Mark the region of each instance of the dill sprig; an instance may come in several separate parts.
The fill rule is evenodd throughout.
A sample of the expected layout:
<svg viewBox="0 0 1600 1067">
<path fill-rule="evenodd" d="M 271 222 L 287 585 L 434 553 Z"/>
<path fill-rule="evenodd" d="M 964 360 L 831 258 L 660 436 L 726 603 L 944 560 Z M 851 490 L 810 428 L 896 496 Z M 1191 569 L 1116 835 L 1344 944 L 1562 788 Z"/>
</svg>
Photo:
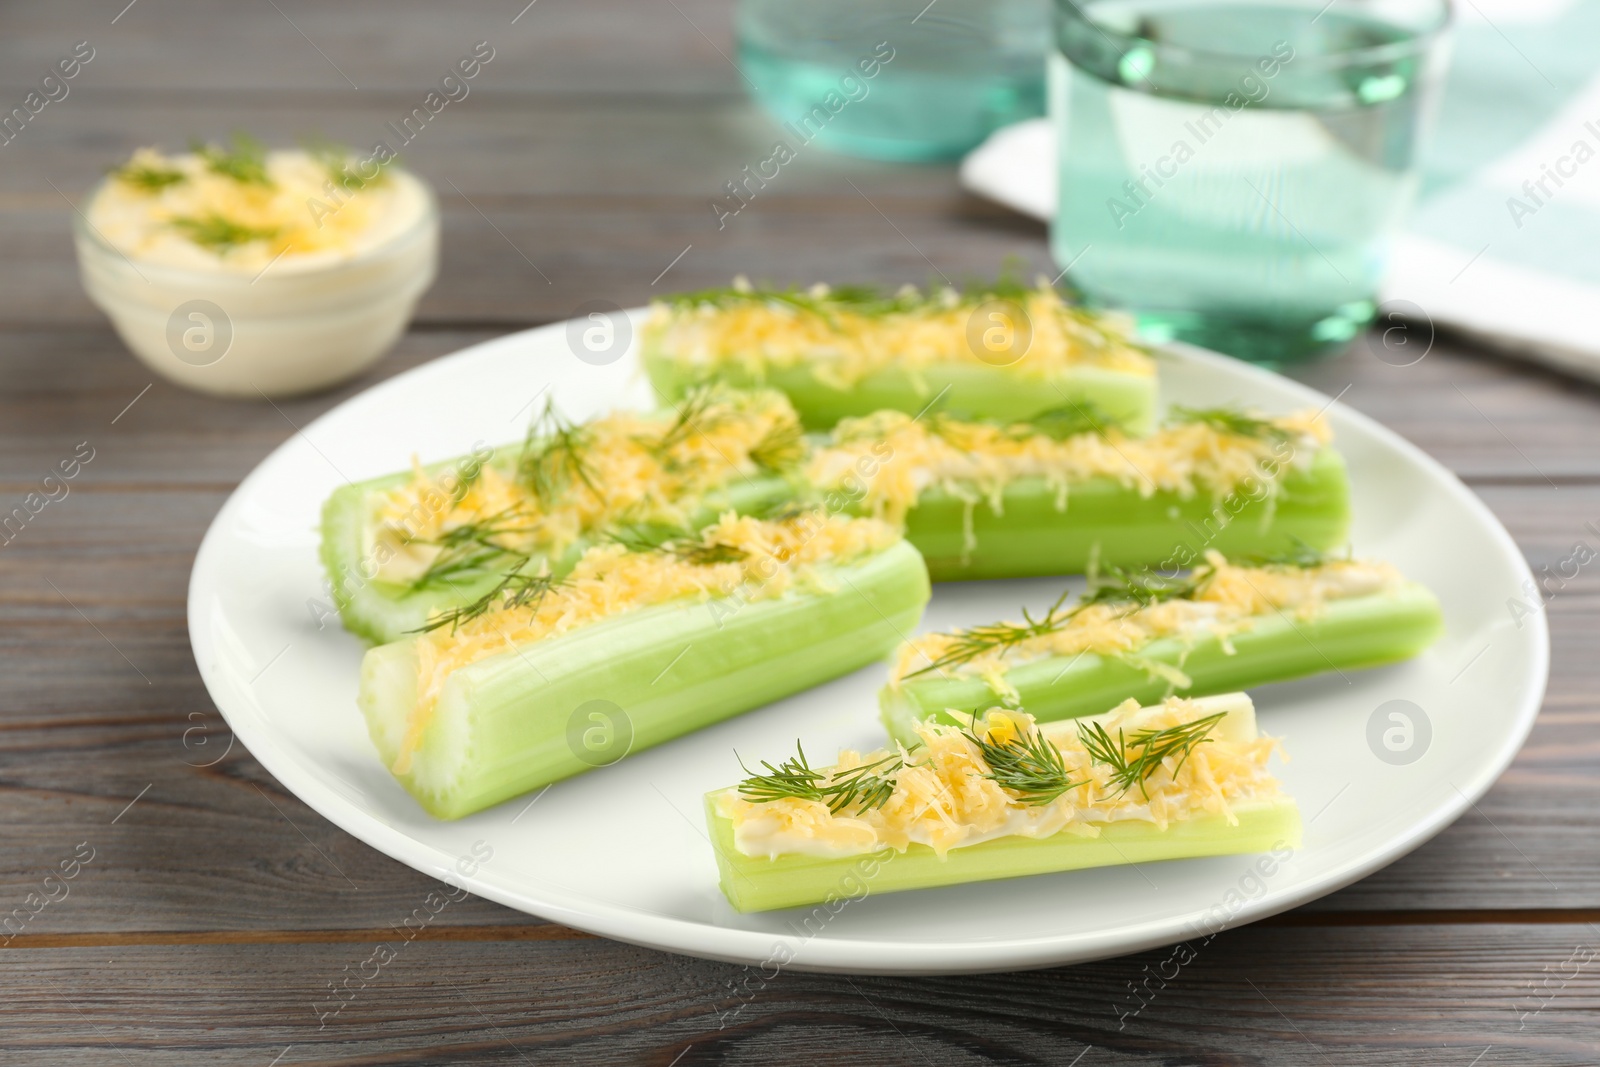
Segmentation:
<svg viewBox="0 0 1600 1067">
<path fill-rule="evenodd" d="M 950 646 L 930 664 L 906 675 L 911 677 L 970 662 L 992 651 L 1004 649 L 1055 631 L 1069 619 L 1077 609 L 1062 610 L 1070 592 L 1064 592 L 1040 618 L 1034 618 L 1025 607 L 1022 611 L 1024 623 L 1001 622 L 976 626 L 952 633 Z"/>
<path fill-rule="evenodd" d="M 1032 639 L 1060 631 L 1086 608 L 1096 604 L 1128 604 L 1143 608 L 1162 602 L 1180 599 L 1193 599 L 1210 573 L 1206 568 L 1197 568 L 1185 579 L 1165 579 L 1150 571 L 1134 572 L 1115 565 L 1103 567 L 1091 564 L 1086 591 L 1071 608 L 1063 607 L 1070 593 L 1064 592 L 1043 616 L 1036 618 L 1024 607 L 1022 623 L 1002 622 L 977 626 L 952 632 L 947 649 L 929 664 L 909 673 L 905 677 L 914 677 L 970 662 L 992 652 L 1005 650 Z"/>
<path fill-rule="evenodd" d="M 800 799 L 826 803 L 831 813 L 836 815 L 849 811 L 860 813 L 882 807 L 893 795 L 905 760 L 899 755 L 889 755 L 844 771 L 825 772 L 814 770 L 809 764 L 797 739 L 797 754 L 775 767 L 767 761 L 761 761 L 767 774 L 755 774 L 739 760 L 748 777 L 736 787 L 743 798 L 754 803 L 766 803 L 787 799 Z"/>
<path fill-rule="evenodd" d="M 1117 788 L 1118 797 L 1136 785 L 1148 800 L 1146 782 L 1171 757 L 1177 757 L 1177 762 L 1170 772 L 1175 777 L 1197 745 L 1210 742 L 1209 733 L 1228 713 L 1219 712 L 1193 721 L 1164 729 L 1139 731 L 1129 737 L 1119 728 L 1114 739 L 1099 722 L 1081 723 L 1078 728 L 1079 739 L 1092 760 L 1113 768 L 1109 783 Z"/>
<path fill-rule="evenodd" d="M 193 142 L 190 147 L 211 172 L 227 177 L 241 184 L 273 188 L 276 184 L 266 171 L 266 147 L 244 132 L 234 132 L 229 146 Z"/>
<path fill-rule="evenodd" d="M 1301 569 L 1313 569 L 1327 564 L 1331 559 L 1328 554 L 1309 545 L 1297 537 L 1292 537 L 1288 548 L 1275 552 L 1235 555 L 1228 558 L 1230 563 L 1254 567 L 1287 567 Z"/>
<path fill-rule="evenodd" d="M 776 473 L 791 469 L 805 459 L 806 445 L 803 429 L 797 419 L 786 418 L 774 424 L 748 452 L 749 459 L 763 469 Z"/>
<path fill-rule="evenodd" d="M 1187 579 L 1166 579 L 1149 570 L 1133 571 L 1115 565 L 1097 566 L 1092 566 L 1087 578 L 1087 588 L 1077 605 L 1078 610 L 1093 604 L 1132 603 L 1144 608 L 1160 602 L 1182 599 L 1191 599 L 1199 589 L 1201 575 L 1194 573 Z"/>
<path fill-rule="evenodd" d="M 991 770 L 983 776 L 1016 795 L 1017 799 L 1028 805 L 1042 805 L 1050 803 L 1082 782 L 1073 782 L 1059 750 L 1037 728 L 1025 733 L 1018 732 L 1000 743 L 991 739 L 991 731 L 984 731 L 980 736 L 975 725 L 973 730 L 962 733 L 977 748 L 981 757 Z"/>
<path fill-rule="evenodd" d="M 820 790 L 833 815 L 852 810 L 859 813 L 880 808 L 891 798 L 898 783 L 898 775 L 905 765 L 903 756 L 889 755 L 842 772 L 836 770 Z"/>
<path fill-rule="evenodd" d="M 130 163 L 122 167 L 112 169 L 109 173 L 113 179 L 148 194 L 155 194 L 168 187 L 186 182 L 188 176 L 179 169 L 146 164 L 137 165 Z"/>
<path fill-rule="evenodd" d="M 682 562 L 697 566 L 710 566 L 725 563 L 742 561 L 748 557 L 748 553 L 739 547 L 719 542 L 685 541 L 666 546 L 664 550 Z"/>
<path fill-rule="evenodd" d="M 658 551 L 668 544 L 696 536 L 695 532 L 682 524 L 647 522 L 620 523 L 605 533 L 605 540 L 623 546 L 629 553 L 644 553 Z"/>
<path fill-rule="evenodd" d="M 767 500 L 743 513 L 766 522 L 787 524 L 795 522 L 808 515 L 821 515 L 820 509 L 813 505 L 791 499 Z"/>
<path fill-rule="evenodd" d="M 1199 423 L 1207 426 L 1217 432 L 1256 439 L 1285 438 L 1290 436 L 1286 430 L 1269 420 L 1235 409 L 1220 407 L 1202 409 L 1175 405 L 1168 413 L 1168 423 L 1178 425 Z"/>
<path fill-rule="evenodd" d="M 388 182 L 388 175 L 384 170 L 396 162 L 398 157 L 392 155 L 386 158 L 375 160 L 377 172 L 372 178 L 363 178 L 350 168 L 354 155 L 348 147 L 339 143 L 319 138 L 306 138 L 303 142 L 306 151 L 324 170 L 329 180 L 338 188 L 350 191 L 357 191 L 369 185 L 376 186 Z"/>
<path fill-rule="evenodd" d="M 606 539 L 612 543 L 621 545 L 630 553 L 656 552 L 695 566 L 707 566 L 744 560 L 749 556 L 745 550 L 722 542 L 705 540 L 703 535 L 686 527 L 657 523 L 635 523 L 620 526 L 607 533 Z"/>
<path fill-rule="evenodd" d="M 800 743 L 797 738 L 797 756 L 785 760 L 776 767 L 764 759 L 761 764 L 766 770 L 766 774 L 755 774 L 739 759 L 740 765 L 748 776 L 737 787 L 741 796 L 754 803 L 766 803 L 790 798 L 819 801 L 823 800 L 821 787 L 827 776 L 810 767 Z"/>
<path fill-rule="evenodd" d="M 517 464 L 517 479 L 526 489 L 547 506 L 558 502 L 575 483 L 581 483 L 598 497 L 602 496 L 584 455 L 591 441 L 588 429 L 563 418 L 549 399 L 541 412 L 530 424 Z"/>
<path fill-rule="evenodd" d="M 1104 436 L 1108 428 L 1115 425 L 1115 420 L 1091 400 L 1076 401 L 1039 413 L 1017 427 L 1018 432 L 1026 436 L 1041 434 L 1057 441 L 1061 441 L 1086 434 Z"/>
<path fill-rule="evenodd" d="M 501 539 L 508 536 L 526 536 L 537 532 L 537 524 L 529 525 L 534 515 L 519 505 L 513 505 L 487 517 L 452 527 L 436 538 L 422 543 L 437 546 L 441 551 L 411 586 L 414 591 L 484 571 L 515 558 L 519 567 L 528 561 L 529 554 L 504 543 Z"/>
<path fill-rule="evenodd" d="M 656 457 L 665 457 L 674 449 L 694 436 L 730 419 L 732 413 L 721 390 L 713 385 L 704 385 L 690 391 L 679 406 L 673 420 L 658 438 L 645 445 Z"/>
<path fill-rule="evenodd" d="M 240 246 L 258 240 L 267 240 L 276 237 L 279 232 L 277 228 L 261 228 L 245 225 L 213 212 L 202 216 L 179 216 L 169 219 L 169 225 L 183 233 L 190 241 L 213 252 L 221 254 Z"/>
<path fill-rule="evenodd" d="M 559 579 L 547 573 L 527 574 L 520 570 L 526 561 L 507 572 L 493 588 L 476 600 L 441 613 L 413 632 L 426 633 L 448 626 L 453 634 L 464 624 L 495 611 L 530 608 L 536 611 L 542 599 L 561 584 Z"/>
<path fill-rule="evenodd" d="M 880 808 L 892 798 L 908 759 L 902 751 L 844 770 L 823 771 L 812 768 L 798 739 L 795 754 L 777 766 L 762 760 L 763 774 L 754 773 L 740 760 L 747 777 L 736 788 L 744 799 L 757 804 L 795 798 L 825 803 L 832 814 L 861 813 Z M 1170 772 L 1175 778 L 1195 748 L 1211 740 L 1209 734 L 1228 713 L 1220 712 L 1173 727 L 1139 731 L 1129 737 L 1119 728 L 1114 739 L 1099 722 L 1079 724 L 1078 736 L 1091 760 L 1111 768 L 1110 783 L 1120 796 L 1137 785 L 1148 800 L 1146 781 L 1170 759 L 1177 758 Z M 971 728 L 960 732 L 975 748 L 989 771 L 983 775 L 1027 806 L 1044 806 L 1090 780 L 1074 781 L 1061 752 L 1037 727 L 1015 731 L 1000 741 L 991 727 L 980 730 L 976 715 Z"/>
</svg>

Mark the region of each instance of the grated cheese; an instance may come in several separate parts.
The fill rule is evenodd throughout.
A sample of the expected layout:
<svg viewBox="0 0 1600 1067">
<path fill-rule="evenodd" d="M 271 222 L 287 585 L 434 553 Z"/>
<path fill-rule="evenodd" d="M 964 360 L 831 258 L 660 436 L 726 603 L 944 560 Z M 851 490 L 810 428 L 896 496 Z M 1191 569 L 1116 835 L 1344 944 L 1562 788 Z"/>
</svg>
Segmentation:
<svg viewBox="0 0 1600 1067">
<path fill-rule="evenodd" d="M 411 480 L 375 498 L 367 528 L 367 558 L 376 561 L 378 580 L 408 585 L 420 578 L 441 551 L 435 542 L 452 530 L 509 515 L 495 541 L 524 553 L 559 556 L 592 531 L 622 523 L 685 524 L 705 494 L 757 474 L 762 443 L 799 433 L 798 420 L 786 397 L 773 390 L 718 391 L 665 450 L 654 447 L 674 423 L 674 413 L 613 412 L 581 426 L 581 455 L 589 479 L 572 477 L 558 500 L 541 500 L 514 475 L 515 458 L 483 466 L 477 477 L 466 481 L 450 471 L 432 475 L 414 462 Z"/>
<path fill-rule="evenodd" d="M 501 606 L 461 622 L 418 635 L 415 641 L 418 666 L 417 700 L 409 718 L 407 735 L 394 770 L 403 774 L 449 676 L 461 668 L 526 644 L 550 639 L 621 614 L 674 602 L 708 600 L 740 593 L 748 601 L 774 599 L 792 590 L 831 592 L 823 565 L 841 565 L 888 547 L 900 539 L 896 529 L 880 521 L 827 515 L 815 510 L 777 521 L 727 513 L 700 534 L 700 544 L 728 549 L 741 558 L 709 563 L 692 562 L 668 551 L 634 552 L 614 543 L 588 549 L 571 572 L 535 601 L 524 606 Z"/>
<path fill-rule="evenodd" d="M 942 857 L 952 849 L 1009 836 L 1041 838 L 1064 832 L 1095 838 L 1104 824 L 1132 820 L 1150 823 L 1163 830 L 1173 823 L 1202 815 L 1222 815 L 1234 824 L 1233 806 L 1281 798 L 1279 784 L 1266 768 L 1271 754 L 1280 751 L 1279 741 L 1250 731 L 1228 730 L 1225 719 L 1180 762 L 1170 756 L 1140 787 L 1121 792 L 1110 783 L 1111 768 L 1093 761 L 1079 740 L 1076 721 L 1047 724 L 1042 734 L 1060 753 L 1070 781 L 1080 783 L 1046 805 L 1027 805 L 987 777 L 990 769 L 963 728 L 926 722 L 917 727 L 921 747 L 893 752 L 907 761 L 887 802 L 879 809 L 835 815 L 824 802 L 796 798 L 754 803 L 733 788 L 717 795 L 716 812 L 732 822 L 737 851 L 750 856 L 797 854 L 831 857 L 854 856 L 891 848 L 901 852 L 913 844 L 927 845 Z M 1241 695 L 1198 702 L 1177 697 L 1144 709 L 1131 699 L 1098 720 L 1112 736 L 1179 726 L 1203 717 L 1224 700 L 1248 710 L 1248 699 Z M 993 709 L 972 731 L 993 744 L 1040 729 L 1027 714 Z M 847 749 L 828 773 L 835 774 L 892 755 L 887 750 L 862 755 Z"/>
<path fill-rule="evenodd" d="M 1283 610 L 1305 619 L 1314 618 L 1326 601 L 1391 592 L 1405 583 L 1402 574 L 1389 563 L 1370 561 L 1330 561 L 1315 567 L 1234 565 L 1214 550 L 1207 553 L 1202 584 L 1191 599 L 1174 599 L 1143 606 L 1129 602 L 1088 604 L 1054 630 L 987 651 L 973 659 L 941 668 L 943 675 L 982 677 L 1000 697 L 1015 701 L 1017 694 L 1004 677 L 1009 668 L 1037 659 L 1089 653 L 1135 659 L 1139 650 L 1158 638 L 1175 636 L 1190 640 L 1209 635 L 1223 638 L 1250 628 L 1256 619 Z M 891 667 L 890 685 L 897 685 L 954 647 L 958 639 L 952 632 L 923 634 L 901 645 Z M 1181 674 L 1169 678 L 1178 686 L 1189 683 Z"/>
<path fill-rule="evenodd" d="M 112 245 L 134 260 L 202 270 L 256 274 L 272 264 L 274 272 L 313 268 L 360 255 L 408 231 L 430 210 L 426 191 L 412 175 L 386 167 L 379 178 L 356 188 L 331 187 L 326 163 L 301 150 L 267 152 L 264 165 L 270 184 L 245 183 L 211 171 L 201 157 L 192 153 L 167 155 L 148 147 L 134 152 L 128 167 L 180 172 L 185 180 L 152 191 L 112 178 L 103 184 L 85 214 L 95 228 Z M 204 219 L 214 217 L 273 235 L 217 250 L 198 244 L 173 224 L 175 219 Z"/>
<path fill-rule="evenodd" d="M 1205 488 L 1219 498 L 1255 477 L 1270 495 L 1288 469 L 1308 463 L 1312 455 L 1331 440 L 1331 431 L 1312 411 L 1268 420 L 1287 436 L 1273 439 L 1221 431 L 1202 421 L 1172 426 L 1145 437 L 1130 437 L 1117 429 L 1056 439 L 1026 424 L 999 426 L 933 417 L 918 418 L 895 411 L 884 411 L 841 421 L 829 445 L 815 451 L 807 467 L 807 480 L 824 490 L 864 488 L 863 502 L 872 515 L 901 523 L 922 493 L 935 487 L 972 503 L 988 502 L 998 513 L 1004 488 L 1020 478 L 1040 478 L 1055 492 L 1058 509 L 1067 510 L 1070 487 L 1095 478 L 1108 478 L 1148 498 L 1160 490 L 1188 498 Z"/>
<path fill-rule="evenodd" d="M 920 371 L 935 365 L 973 361 L 973 313 L 986 299 L 981 292 L 965 296 L 949 289 L 926 300 L 909 287 L 886 309 L 865 311 L 850 301 L 832 299 L 826 286 L 815 287 L 809 299 L 797 301 L 739 287 L 717 300 L 656 302 L 643 330 L 645 349 L 698 369 L 737 367 L 759 382 L 769 369 L 808 365 L 819 382 L 845 391 L 872 374 L 893 368 Z M 1155 375 L 1154 362 L 1107 319 L 1067 305 L 1053 289 L 1043 285 L 1006 302 L 1021 305 L 1029 330 L 1025 354 L 1008 369 L 1021 376 L 1046 377 L 1076 366 L 1090 365 L 1146 377 Z"/>
</svg>

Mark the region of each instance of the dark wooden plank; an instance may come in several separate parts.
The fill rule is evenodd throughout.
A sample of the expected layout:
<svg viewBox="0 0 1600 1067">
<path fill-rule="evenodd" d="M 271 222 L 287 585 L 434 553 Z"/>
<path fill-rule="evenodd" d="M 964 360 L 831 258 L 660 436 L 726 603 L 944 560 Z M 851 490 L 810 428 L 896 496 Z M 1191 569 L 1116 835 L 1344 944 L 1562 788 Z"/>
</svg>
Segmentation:
<svg viewBox="0 0 1600 1067">
<path fill-rule="evenodd" d="M 1600 992 L 1592 929 L 1575 926 L 1307 930 L 1254 928 L 1221 934 L 1178 957 L 1166 950 L 1090 965 L 1021 974 L 949 978 L 874 978 L 777 973 L 685 959 L 599 940 L 468 943 L 383 941 L 396 955 L 385 965 L 368 964 L 379 943 L 14 950 L 0 955 L 8 995 L 0 1005 L 0 1054 L 8 1063 L 357 1064 L 531 1063 L 697 1065 L 857 1062 L 891 1065 L 1038 1064 L 1350 1065 L 1591 1065 L 1600 1033 L 1595 1014 Z M 352 975 L 344 1007 L 328 991 Z"/>
<path fill-rule="evenodd" d="M 740 90 L 739 74 L 722 56 L 732 56 L 731 0 L 680 0 L 660 5 L 601 0 L 579 5 L 521 0 L 458 0 L 446 7 L 410 0 L 353 9 L 300 0 L 231 6 L 224 14 L 202 0 L 142 0 L 119 16 L 127 0 L 113 4 L 28 0 L 7 5 L 7 33 L 0 45 L 0 88 L 25 91 L 79 40 L 90 40 L 97 54 L 77 80 L 83 87 L 172 97 L 200 93 L 246 99 L 267 90 L 350 94 L 400 92 L 420 98 L 480 39 L 495 47 L 495 59 L 472 84 L 472 95 L 650 92 L 665 95 L 731 94 Z"/>
</svg>

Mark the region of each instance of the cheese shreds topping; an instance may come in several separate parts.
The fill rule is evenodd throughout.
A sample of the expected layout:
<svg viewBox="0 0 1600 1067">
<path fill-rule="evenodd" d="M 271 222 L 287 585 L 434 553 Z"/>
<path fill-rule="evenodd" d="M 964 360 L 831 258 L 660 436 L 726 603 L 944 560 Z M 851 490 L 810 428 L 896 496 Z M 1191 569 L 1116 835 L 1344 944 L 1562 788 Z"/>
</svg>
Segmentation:
<svg viewBox="0 0 1600 1067">
<path fill-rule="evenodd" d="M 441 552 L 440 541 L 452 532 L 478 524 L 491 525 L 493 542 L 527 555 L 560 556 L 591 532 L 627 523 L 681 526 L 688 522 L 705 494 L 756 475 L 763 467 L 802 447 L 798 420 L 786 397 L 771 390 L 741 392 L 716 390 L 685 406 L 686 414 L 615 412 L 565 431 L 569 436 L 552 444 L 550 435 L 535 436 L 548 470 L 560 478 L 559 491 L 541 495 L 525 467 L 529 452 L 512 447 L 469 478 L 448 470 L 431 474 L 416 464 L 411 479 L 374 500 L 368 524 L 369 556 L 378 563 L 378 580 L 408 585 L 424 577 Z"/>
<path fill-rule="evenodd" d="M 977 362 L 974 338 L 992 327 L 990 318 L 974 323 L 990 307 L 1003 308 L 993 322 L 1007 332 L 1002 346 L 1022 353 L 1007 369 L 1022 376 L 1046 377 L 1076 366 L 1090 365 L 1142 376 L 1154 376 L 1154 362 L 1108 319 L 1069 305 L 1049 286 L 1000 295 L 978 291 L 962 294 L 950 289 L 925 296 L 908 287 L 892 298 L 878 298 L 815 286 L 807 295 L 737 286 L 732 290 L 690 295 L 655 304 L 642 334 L 646 350 L 700 370 L 735 366 L 759 381 L 770 370 L 807 365 L 820 382 L 845 391 L 867 377 L 890 368 L 916 372 L 938 364 Z"/>
<path fill-rule="evenodd" d="M 1180 759 L 1166 758 L 1138 787 L 1121 790 L 1113 780 L 1114 769 L 1091 758 L 1078 733 L 1078 720 L 1046 724 L 1041 730 L 1027 714 L 992 710 L 971 729 L 926 722 L 916 728 L 922 745 L 910 751 L 841 752 L 838 766 L 821 771 L 829 780 L 864 765 L 896 756 L 903 760 L 888 799 L 882 806 L 833 812 L 823 801 L 793 797 L 753 802 L 732 788 L 716 796 L 716 812 L 733 823 L 735 846 L 742 855 L 776 857 L 787 854 L 842 857 L 925 844 L 942 857 L 950 850 L 1008 836 L 1044 838 L 1061 832 L 1096 838 L 1103 824 L 1131 820 L 1151 823 L 1164 831 L 1170 824 L 1203 815 L 1220 815 L 1235 825 L 1234 806 L 1281 799 L 1279 784 L 1266 768 L 1270 755 L 1281 750 L 1277 739 L 1256 735 L 1247 703 L 1244 712 L 1232 711 Z M 1072 787 L 1046 804 L 1030 804 L 995 783 L 975 738 L 1000 743 L 1037 732 L 1058 751 Z M 1203 718 L 1206 709 L 1190 700 L 1175 698 L 1144 709 L 1131 699 L 1098 720 L 1113 738 L 1181 726 Z"/>
<path fill-rule="evenodd" d="M 274 274 L 326 265 L 359 255 L 409 231 L 430 210 L 428 193 L 416 179 L 403 171 L 348 157 L 338 185 L 332 181 L 331 159 L 296 149 L 248 154 L 232 173 L 221 171 L 196 152 L 168 155 L 146 147 L 139 151 L 102 186 L 85 213 L 94 227 L 112 245 L 134 260 L 186 268 L 256 274 L 272 263 Z M 212 147 L 206 151 L 227 155 L 227 150 Z M 362 180 L 363 162 L 370 177 Z"/>
<path fill-rule="evenodd" d="M 998 509 L 1004 488 L 1022 478 L 1042 479 L 1056 494 L 1059 509 L 1068 509 L 1070 487 L 1098 477 L 1111 479 L 1148 497 L 1158 492 L 1173 492 L 1187 499 L 1204 489 L 1219 497 L 1255 479 L 1270 496 L 1288 470 L 1305 465 L 1332 437 L 1325 422 L 1309 411 L 1263 421 L 1274 432 L 1254 435 L 1226 431 L 1201 420 L 1170 426 L 1145 437 L 1129 437 L 1117 428 L 1056 438 L 1027 423 L 1004 426 L 884 411 L 841 421 L 829 445 L 816 450 L 808 464 L 807 479 L 824 490 L 845 488 L 864 493 L 864 503 L 873 515 L 900 523 L 923 491 L 937 488 L 971 503 L 986 501 Z"/>
<path fill-rule="evenodd" d="M 483 659 L 630 612 L 676 602 L 696 602 L 738 594 L 747 601 L 775 599 L 790 591 L 832 591 L 827 569 L 888 548 L 901 539 L 897 531 L 886 523 L 813 511 L 774 521 L 727 513 L 695 540 L 639 553 L 617 543 L 588 548 L 569 575 L 548 583 L 535 597 L 511 598 L 450 626 L 439 627 L 416 637 L 418 680 L 416 700 L 396 770 L 403 774 L 450 674 Z"/>
<path fill-rule="evenodd" d="M 1326 602 L 1395 591 L 1405 583 L 1402 574 L 1391 563 L 1336 559 L 1311 568 L 1277 563 L 1256 566 L 1231 563 L 1219 553 L 1211 550 L 1192 576 L 1194 586 L 1190 595 L 1143 604 L 1131 601 L 1091 603 L 1076 609 L 1049 630 L 1013 643 L 1002 643 L 961 661 L 938 667 L 936 675 L 982 677 L 999 697 L 1014 701 L 1018 694 L 1005 678 L 1008 668 L 1046 657 L 1068 657 L 1086 653 L 1108 656 L 1136 656 L 1143 647 L 1164 636 L 1194 641 L 1206 636 L 1226 638 L 1250 628 L 1260 618 L 1286 611 L 1303 620 L 1314 618 Z M 929 633 L 900 645 L 891 668 L 891 685 L 899 685 L 946 657 L 961 641 L 961 633 Z M 1187 684 L 1187 678 L 1174 677 L 1176 684 Z"/>
</svg>

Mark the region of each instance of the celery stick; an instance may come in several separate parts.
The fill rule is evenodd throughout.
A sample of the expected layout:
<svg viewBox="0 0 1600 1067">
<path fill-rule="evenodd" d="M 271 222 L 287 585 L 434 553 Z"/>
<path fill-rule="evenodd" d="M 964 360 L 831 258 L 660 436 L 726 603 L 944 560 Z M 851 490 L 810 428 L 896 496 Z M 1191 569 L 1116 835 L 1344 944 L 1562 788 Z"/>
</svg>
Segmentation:
<svg viewBox="0 0 1600 1067">
<path fill-rule="evenodd" d="M 901 542 L 852 564 L 817 569 L 832 593 L 788 593 L 778 598 L 739 603 L 729 598 L 659 606 L 620 615 L 463 666 L 449 675 L 401 783 L 429 813 L 451 820 L 594 767 L 595 759 L 572 741 L 572 724 L 590 701 L 617 706 L 632 743 L 612 757 L 649 747 L 815 685 L 881 658 L 918 620 L 930 593 L 925 569 L 914 548 Z M 364 659 L 359 701 L 375 744 L 386 765 L 394 767 L 417 700 L 416 640 L 410 639 L 372 649 Z"/>
<path fill-rule="evenodd" d="M 1300 846 L 1302 821 L 1294 801 L 1281 797 L 1234 801 L 1230 806 L 1235 823 L 1222 814 L 1199 813 L 1174 819 L 1164 830 L 1154 823 L 1132 818 L 1095 824 L 1098 837 L 1061 832 L 1044 837 L 1005 836 L 950 849 L 942 859 L 928 846 L 913 842 L 902 852 L 889 849 L 843 857 L 788 853 L 774 857 L 745 855 L 737 847 L 733 822 L 717 810 L 721 790 L 706 795 L 705 806 L 723 893 L 738 912 L 754 912 L 837 902 L 883 893 L 1124 864 L 1283 850 Z M 1199 715 L 1221 710 L 1228 713 L 1210 735 L 1218 740 L 1249 741 L 1257 736 L 1253 706 L 1242 693 L 1197 702 Z M 1045 737 L 1059 738 L 1061 727 L 1042 727 Z"/>
<path fill-rule="evenodd" d="M 923 553 L 934 581 L 944 581 L 1082 573 L 1095 558 L 1104 566 L 1181 568 L 1210 548 L 1229 554 L 1273 554 L 1288 550 L 1298 542 L 1317 549 L 1333 548 L 1346 540 L 1349 521 L 1348 486 L 1343 458 L 1331 448 L 1322 448 L 1305 469 L 1292 468 L 1282 477 L 1275 499 L 1252 500 L 1235 493 L 1217 500 L 1203 488 L 1187 500 L 1170 491 L 1147 496 L 1108 478 L 1071 486 L 1062 509 L 1056 493 L 1041 479 L 1021 479 L 1005 488 L 998 511 L 987 501 L 968 503 L 937 487 L 924 491 L 906 517 L 906 537 Z"/>
<path fill-rule="evenodd" d="M 959 417 L 1021 421 L 1072 402 L 1090 406 L 1134 434 L 1147 433 L 1154 427 L 1158 386 L 1156 376 L 1086 365 L 1048 376 L 1033 375 L 1014 368 L 995 367 L 974 359 L 963 363 L 940 363 L 912 372 L 894 367 L 867 375 L 846 391 L 817 378 L 810 366 L 768 367 L 758 377 L 735 363 L 715 370 L 714 379 L 740 389 L 760 385 L 777 389 L 788 396 L 808 430 L 831 429 L 839 420 L 887 409 L 917 414 L 932 406 Z M 647 347 L 643 353 L 643 364 L 655 388 L 666 398 L 676 399 L 707 378 L 707 370 L 686 365 L 664 353 Z"/>
<path fill-rule="evenodd" d="M 890 850 L 862 857 L 828 858 L 788 854 L 774 859 L 741 855 L 734 846 L 732 824 L 715 813 L 715 793 L 705 799 L 723 893 L 737 911 L 748 913 L 820 904 L 859 896 L 1125 864 L 1260 852 L 1299 845 L 1301 828 L 1298 808 L 1289 800 L 1235 808 L 1238 825 L 1230 825 L 1223 816 L 1205 816 L 1175 823 L 1163 832 L 1150 823 L 1129 821 L 1102 825 L 1100 836 L 1091 839 L 1063 833 L 1039 839 L 1009 837 L 951 850 L 942 861 L 929 847 L 914 843 L 901 855 Z"/>
<path fill-rule="evenodd" d="M 1437 598 L 1420 584 L 1408 583 L 1395 592 L 1327 601 L 1311 618 L 1297 618 L 1292 611 L 1258 616 L 1249 629 L 1230 635 L 1231 654 L 1215 636 L 1187 641 L 1174 637 L 1156 639 L 1125 659 L 1088 653 L 1078 656 L 1048 656 L 1007 669 L 1004 680 L 1018 692 L 1017 702 L 1042 723 L 1102 713 L 1129 697 L 1146 703 L 1174 691 L 1185 697 L 1225 692 L 1332 671 L 1347 671 L 1405 660 L 1420 654 L 1442 633 L 1443 622 Z M 976 676 L 941 677 L 926 673 L 880 690 L 881 717 L 892 738 L 910 744 L 920 720 L 958 722 L 949 711 L 970 714 L 1000 702 L 988 683 Z M 1149 669 L 1148 664 L 1166 664 L 1178 668 L 1193 684 L 1181 687 Z"/>
<path fill-rule="evenodd" d="M 404 483 L 411 475 L 408 471 L 340 487 L 325 503 L 322 516 L 320 557 L 333 589 L 335 603 L 345 627 L 375 645 L 401 640 L 437 613 L 473 601 L 493 587 L 501 576 L 496 570 L 465 574 L 419 588 L 372 578 L 374 564 L 366 547 L 367 526 L 373 503 L 382 493 Z M 789 480 L 773 475 L 759 475 L 737 480 L 704 496 L 689 513 L 688 527 L 699 528 L 712 522 L 728 509 L 742 514 L 759 513 L 794 497 L 796 488 Z M 549 561 L 555 574 L 563 574 L 597 538 L 583 536 L 562 555 Z M 447 462 L 428 469 L 444 470 L 453 464 Z"/>
</svg>

